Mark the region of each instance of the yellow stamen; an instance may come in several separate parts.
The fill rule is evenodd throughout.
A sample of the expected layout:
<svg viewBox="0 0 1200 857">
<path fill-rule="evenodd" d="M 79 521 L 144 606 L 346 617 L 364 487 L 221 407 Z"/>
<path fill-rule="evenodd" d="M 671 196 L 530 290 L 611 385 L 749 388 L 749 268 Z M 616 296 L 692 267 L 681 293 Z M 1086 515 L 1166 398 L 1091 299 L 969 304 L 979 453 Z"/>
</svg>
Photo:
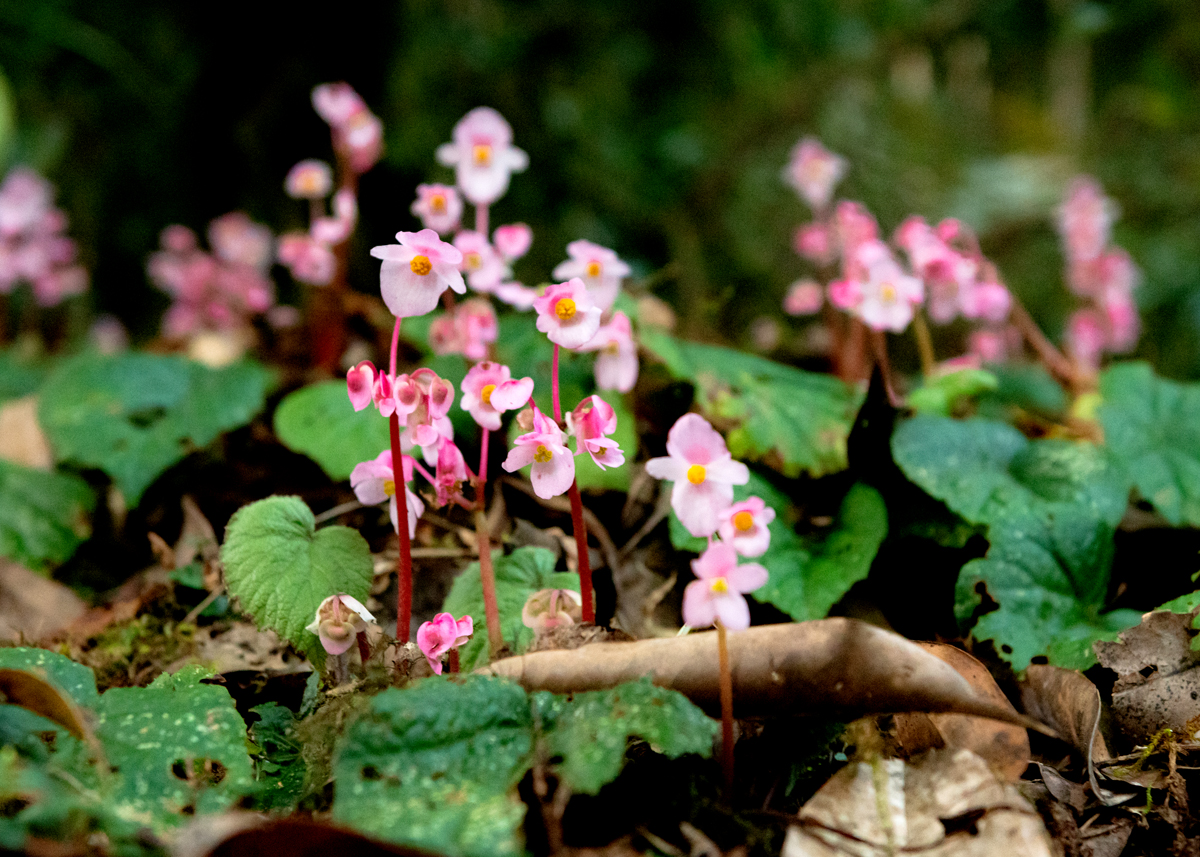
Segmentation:
<svg viewBox="0 0 1200 857">
<path fill-rule="evenodd" d="M 746 532 L 752 529 L 754 525 L 753 515 L 749 512 L 744 510 L 736 513 L 733 517 L 733 522 L 736 529 L 742 532 Z"/>
<path fill-rule="evenodd" d="M 557 317 L 562 321 L 568 321 L 574 317 L 576 313 L 576 303 L 570 298 L 561 298 L 555 303 L 554 311 Z"/>
<path fill-rule="evenodd" d="M 477 166 L 487 166 L 490 162 L 492 154 L 492 146 L 484 144 L 478 144 L 473 147 L 473 159 Z"/>
<path fill-rule="evenodd" d="M 396 495 L 396 488 L 394 480 L 385 480 L 383 487 L 386 496 L 391 497 Z"/>
<path fill-rule="evenodd" d="M 482 258 L 480 254 L 476 253 L 468 253 L 466 256 L 466 263 L 468 268 L 472 270 L 478 270 L 482 264 Z"/>
<path fill-rule="evenodd" d="M 430 210 L 436 214 L 444 214 L 446 211 L 446 200 L 443 194 L 435 194 L 430 199 Z"/>
<path fill-rule="evenodd" d="M 706 470 L 705 466 L 698 464 L 694 464 L 689 467 L 686 474 L 688 481 L 695 485 L 700 485 L 706 480 Z"/>
<path fill-rule="evenodd" d="M 723 577 L 714 578 L 710 585 L 711 591 L 719 594 L 728 592 L 728 585 L 727 580 Z"/>
<path fill-rule="evenodd" d="M 493 393 L 496 388 L 496 384 L 488 384 L 480 391 L 480 398 L 483 404 L 490 404 L 490 400 Z"/>
<path fill-rule="evenodd" d="M 894 302 L 897 298 L 897 289 L 890 283 L 884 283 L 881 287 L 881 297 L 883 301 L 889 303 Z"/>
<path fill-rule="evenodd" d="M 413 273 L 422 276 L 428 275 L 432 269 L 432 265 L 430 260 L 427 256 L 421 255 L 417 255 L 410 261 L 410 268 Z"/>
<path fill-rule="evenodd" d="M 593 261 L 588 264 L 586 271 L 588 276 L 593 278 L 600 276 L 602 269 L 600 263 L 596 261 Z"/>
<path fill-rule="evenodd" d="M 550 461 L 554 454 L 544 445 L 539 445 L 535 451 L 534 457 L 534 461 L 538 463 L 545 463 Z"/>
</svg>

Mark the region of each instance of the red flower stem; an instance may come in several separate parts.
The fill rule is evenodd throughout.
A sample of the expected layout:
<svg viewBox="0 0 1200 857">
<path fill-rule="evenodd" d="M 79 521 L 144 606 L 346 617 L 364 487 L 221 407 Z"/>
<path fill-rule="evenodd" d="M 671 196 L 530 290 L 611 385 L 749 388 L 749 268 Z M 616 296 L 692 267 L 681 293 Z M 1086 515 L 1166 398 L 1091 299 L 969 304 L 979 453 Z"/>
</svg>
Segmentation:
<svg viewBox="0 0 1200 857">
<path fill-rule="evenodd" d="M 356 640 L 364 672 L 371 653 L 370 646 L 365 632 L 358 632 L 356 636 Z"/>
<path fill-rule="evenodd" d="M 460 671 L 460 661 L 458 649 L 452 647 L 449 652 L 448 663 L 448 672 L 452 674 L 458 674 Z"/>
<path fill-rule="evenodd" d="M 489 528 L 485 507 L 485 487 L 487 475 L 489 432 L 488 428 L 482 428 L 479 473 L 476 484 L 476 511 L 475 518 L 477 543 L 479 552 L 480 574 L 490 654 L 494 657 L 503 646 L 498 603 L 495 586 L 495 577 L 491 554 Z M 457 651 L 451 656 L 457 660 Z"/>
<path fill-rule="evenodd" d="M 487 204 L 477 204 L 475 210 L 475 231 L 487 239 L 489 208 Z"/>
<path fill-rule="evenodd" d="M 412 574 L 411 545 L 408 521 L 407 494 L 403 470 L 403 459 L 400 442 L 400 429 L 398 413 L 393 412 L 389 419 L 390 441 L 393 463 L 393 481 L 397 506 L 399 549 L 397 561 L 398 590 L 397 601 L 397 641 L 406 644 L 410 641 L 412 591 Z M 394 383 L 401 319 L 397 318 L 392 336 L 389 360 L 389 373 Z"/>
<path fill-rule="evenodd" d="M 429 473 L 429 471 L 418 461 L 414 457 L 413 462 L 414 470 L 425 478 L 431 485 L 435 484 L 435 476 Z"/>
<path fill-rule="evenodd" d="M 716 624 L 718 643 L 719 689 L 722 726 L 722 765 L 724 780 L 726 801 L 731 805 L 733 800 L 734 774 L 733 692 L 732 679 L 727 641 L 727 630 L 718 618 Z"/>
<path fill-rule="evenodd" d="M 887 351 L 887 345 L 886 334 L 880 330 L 870 330 L 871 343 L 873 347 L 889 402 L 895 408 L 901 407 L 901 403 L 894 389 L 891 369 Z"/>
<path fill-rule="evenodd" d="M 559 388 L 559 375 L 560 347 L 556 342 L 553 349 L 552 370 L 552 404 L 555 421 L 561 423 L 562 417 Z"/>
<path fill-rule="evenodd" d="M 573 530 L 577 549 L 577 564 L 579 573 L 582 605 L 581 610 L 582 622 L 590 624 L 595 624 L 595 613 L 589 552 L 588 554 L 586 524 L 584 520 L 582 502 L 577 480 L 573 480 L 569 492 Z M 555 342 L 552 365 L 552 404 L 556 423 L 562 423 L 562 415 L 559 388 L 559 370 L 560 346 Z"/>
</svg>

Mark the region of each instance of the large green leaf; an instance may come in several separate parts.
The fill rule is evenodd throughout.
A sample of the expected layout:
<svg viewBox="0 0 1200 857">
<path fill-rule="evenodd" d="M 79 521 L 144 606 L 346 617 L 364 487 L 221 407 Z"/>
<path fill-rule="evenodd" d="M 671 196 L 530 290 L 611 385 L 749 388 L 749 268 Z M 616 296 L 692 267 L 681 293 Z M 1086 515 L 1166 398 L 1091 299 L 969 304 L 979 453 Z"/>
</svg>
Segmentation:
<svg viewBox="0 0 1200 857">
<path fill-rule="evenodd" d="M 348 479 L 355 465 L 363 461 L 373 459 L 390 446 L 389 423 L 373 406 L 356 413 L 348 398 L 345 381 L 325 381 L 304 387 L 285 396 L 274 414 L 274 428 L 281 441 L 292 450 L 307 455 L 319 464 L 331 478 L 338 480 Z"/>
<path fill-rule="evenodd" d="M 323 599 L 343 592 L 365 603 L 374 572 L 369 547 L 357 530 L 335 525 L 316 530 L 312 511 L 298 496 L 273 496 L 241 508 L 229 521 L 221 556 L 229 589 L 259 625 L 271 628 L 319 663 L 323 661 L 323 651 L 316 636 L 305 630 Z"/>
<path fill-rule="evenodd" d="M 85 481 L 72 474 L 31 469 L 0 460 L 0 556 L 11 558 L 31 568 L 42 568 L 49 564 L 65 562 L 91 533 L 90 514 L 95 504 L 95 496 Z"/>
<path fill-rule="evenodd" d="M 39 418 L 60 460 L 105 470 L 133 506 L 139 501 L 143 492 L 158 476 L 194 448 L 205 447 L 225 431 L 245 424 L 263 408 L 269 376 L 265 368 L 247 361 L 218 371 L 180 357 L 131 352 L 118 355 L 82 354 L 62 362 L 45 383 L 40 396 Z"/>
<path fill-rule="evenodd" d="M 517 855 L 523 852 L 521 828 L 526 809 L 515 789 L 531 763 L 534 745 L 534 724 L 529 699 L 518 685 L 499 679 L 472 675 L 460 684 L 438 679 L 427 680 L 405 690 L 389 689 L 373 698 L 368 709 L 353 723 L 340 744 L 334 766 L 336 789 L 332 813 L 335 821 L 388 840 L 449 855 Z"/>
<path fill-rule="evenodd" d="M 727 434 L 728 447 L 735 458 L 765 459 L 791 477 L 805 472 L 816 477 L 846 468 L 846 443 L 861 397 L 854 389 L 832 377 L 811 373 L 725 347 L 682 341 L 650 326 L 641 331 L 641 344 L 661 357 L 672 374 L 695 383 L 700 407 L 711 419 L 735 425 Z"/>
<path fill-rule="evenodd" d="M 26 395 L 37 391 L 42 383 L 49 369 L 49 362 L 26 356 L 11 348 L 0 351 L 0 402 Z"/>
<path fill-rule="evenodd" d="M 1100 390 L 1103 401 L 1098 412 L 1104 429 L 1106 446 L 1113 459 L 1126 469 L 1141 494 L 1173 525 L 1200 526 L 1200 385 L 1178 383 L 1157 377 L 1146 363 L 1125 363 L 1112 366 L 1100 376 Z"/>
<path fill-rule="evenodd" d="M 538 547 L 522 547 L 505 556 L 498 551 L 492 551 L 502 635 L 506 643 L 519 653 L 533 641 L 534 632 L 523 624 L 521 617 L 523 607 L 530 595 L 542 589 L 553 588 L 579 591 L 579 578 L 575 573 L 555 572 L 555 555 L 547 549 Z M 479 566 L 477 562 L 468 566 L 455 580 L 443 605 L 443 611 L 452 613 L 457 619 L 470 614 L 476 632 L 460 651 L 462 670 L 469 671 L 487 663 L 488 645 Z"/>
</svg>

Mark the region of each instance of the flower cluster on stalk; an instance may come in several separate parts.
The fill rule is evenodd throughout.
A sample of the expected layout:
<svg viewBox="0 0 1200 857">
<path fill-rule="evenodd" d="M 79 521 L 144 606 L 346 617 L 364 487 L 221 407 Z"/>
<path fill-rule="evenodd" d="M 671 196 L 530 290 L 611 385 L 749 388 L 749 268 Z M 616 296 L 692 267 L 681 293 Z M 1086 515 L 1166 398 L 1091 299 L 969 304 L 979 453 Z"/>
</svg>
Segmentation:
<svg viewBox="0 0 1200 857">
<path fill-rule="evenodd" d="M 66 236 L 67 219 L 65 214 L 53 205 L 54 190 L 51 184 L 31 169 L 17 166 L 8 173 L 0 187 L 0 294 L 11 293 L 21 282 L 31 285 L 36 303 L 45 307 L 57 305 L 68 297 L 83 293 L 88 288 L 88 272 L 76 262 L 77 249 L 74 241 Z"/>
</svg>

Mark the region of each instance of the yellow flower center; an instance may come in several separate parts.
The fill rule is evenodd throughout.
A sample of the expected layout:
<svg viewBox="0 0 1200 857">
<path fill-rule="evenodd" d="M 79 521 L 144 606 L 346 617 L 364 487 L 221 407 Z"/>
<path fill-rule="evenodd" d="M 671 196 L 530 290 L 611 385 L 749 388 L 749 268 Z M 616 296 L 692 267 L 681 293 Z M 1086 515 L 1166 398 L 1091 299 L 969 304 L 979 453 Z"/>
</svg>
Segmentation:
<svg viewBox="0 0 1200 857">
<path fill-rule="evenodd" d="M 576 313 L 576 305 L 572 298 L 561 298 L 555 303 L 554 311 L 557 317 L 562 321 L 568 321 L 574 317 Z"/>
<path fill-rule="evenodd" d="M 884 283 L 881 287 L 881 297 L 884 302 L 889 303 L 894 302 L 897 298 L 897 289 L 890 283 Z"/>
<path fill-rule="evenodd" d="M 490 405 L 490 400 L 493 393 L 496 388 L 496 384 L 489 384 L 482 388 L 480 395 L 482 403 Z"/>
<path fill-rule="evenodd" d="M 686 475 L 689 482 L 695 485 L 700 485 L 706 480 L 706 470 L 705 466 L 698 464 L 693 464 L 688 469 Z"/>
<path fill-rule="evenodd" d="M 492 146 L 484 144 L 478 144 L 473 147 L 473 160 L 477 166 L 486 166 L 490 163 L 492 155 Z"/>
<path fill-rule="evenodd" d="M 386 496 L 390 497 L 395 496 L 396 488 L 394 480 L 385 480 L 383 487 Z"/>
<path fill-rule="evenodd" d="M 736 529 L 742 532 L 746 532 L 752 529 L 754 525 L 754 520 L 752 514 L 748 511 L 743 510 L 736 513 L 733 517 L 733 522 Z"/>
<path fill-rule="evenodd" d="M 616 340 L 612 340 L 603 349 L 604 353 L 614 356 L 620 354 L 620 345 Z"/>
<path fill-rule="evenodd" d="M 422 276 L 428 275 L 432 269 L 432 265 L 430 259 L 424 255 L 417 255 L 410 261 L 410 268 L 413 273 Z"/>
<path fill-rule="evenodd" d="M 727 580 L 723 577 L 719 577 L 714 579 L 710 585 L 711 592 L 720 594 L 728 592 L 728 585 Z"/>
<path fill-rule="evenodd" d="M 554 454 L 544 445 L 539 445 L 535 451 L 534 457 L 534 461 L 538 463 L 545 463 L 550 461 Z"/>
<path fill-rule="evenodd" d="M 481 267 L 482 261 L 481 255 L 477 253 L 468 253 L 465 258 L 467 267 L 472 270 L 477 270 Z"/>
<path fill-rule="evenodd" d="M 593 278 L 600 276 L 602 269 L 600 263 L 596 261 L 593 261 L 588 264 L 586 271 L 588 276 Z"/>
<path fill-rule="evenodd" d="M 444 214 L 447 208 L 445 196 L 441 194 L 435 194 L 430 199 L 430 208 L 433 213 L 438 214 Z"/>
</svg>

